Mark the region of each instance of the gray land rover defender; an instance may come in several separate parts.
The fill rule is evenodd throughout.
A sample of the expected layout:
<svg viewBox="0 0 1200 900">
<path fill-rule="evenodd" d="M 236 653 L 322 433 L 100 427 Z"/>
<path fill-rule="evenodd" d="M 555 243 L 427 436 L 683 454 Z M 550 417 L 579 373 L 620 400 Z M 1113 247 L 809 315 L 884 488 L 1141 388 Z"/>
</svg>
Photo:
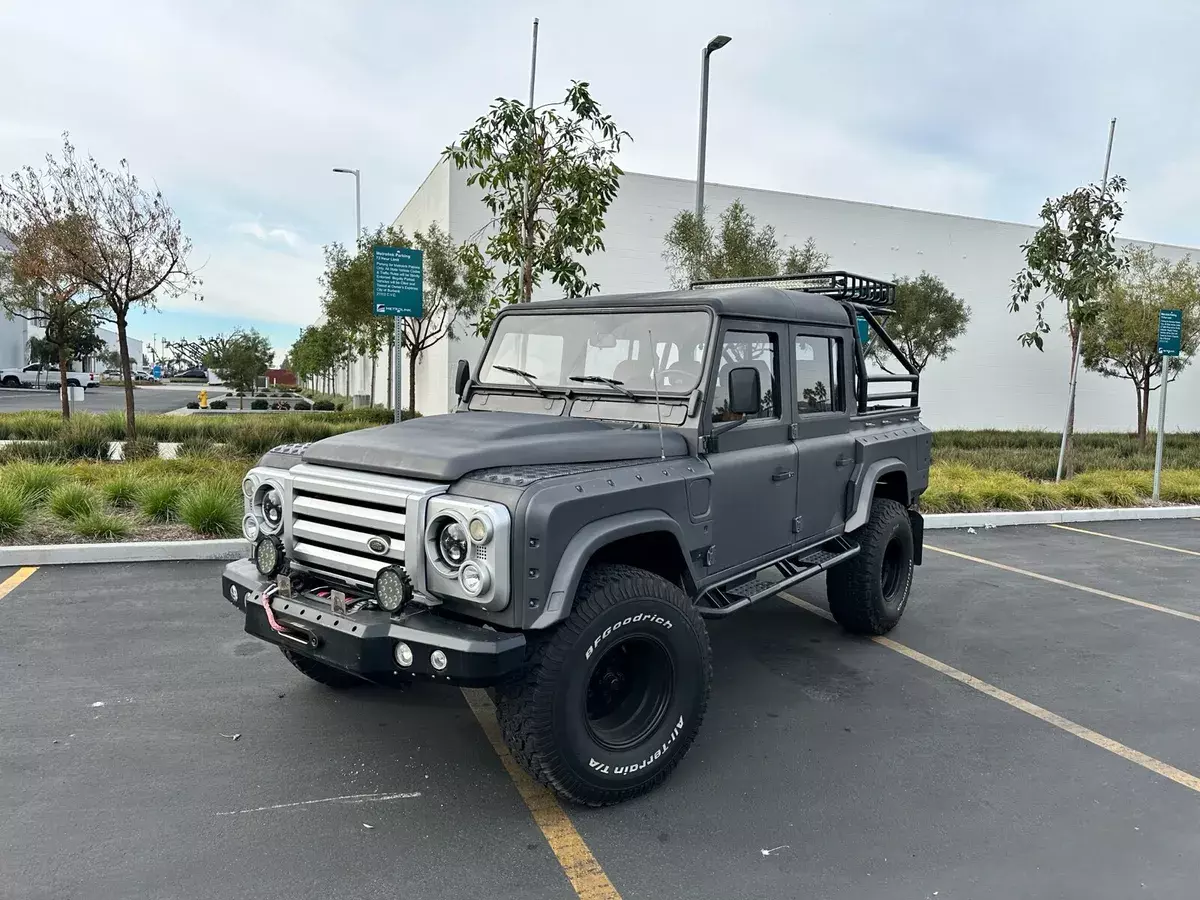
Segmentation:
<svg viewBox="0 0 1200 900">
<path fill-rule="evenodd" d="M 918 375 L 881 325 L 894 301 L 894 285 L 840 271 L 820 274 L 697 284 L 685 291 L 580 298 L 508 307 L 496 319 L 475 377 L 460 360 L 454 412 L 272 449 L 246 476 L 244 530 L 254 549 L 224 570 L 222 594 L 244 614 L 246 632 L 279 646 L 296 669 L 331 688 L 424 681 L 490 688 L 504 736 L 515 758 L 534 776 L 573 802 L 602 806 L 634 797 L 659 785 L 687 752 L 705 713 L 713 671 L 704 617 L 723 617 L 823 572 L 835 620 L 854 634 L 882 634 L 895 626 L 905 609 L 923 541 L 918 499 L 927 486 L 932 434 L 919 420 Z M 907 371 L 900 375 L 868 375 L 862 345 L 880 340 Z"/>
</svg>

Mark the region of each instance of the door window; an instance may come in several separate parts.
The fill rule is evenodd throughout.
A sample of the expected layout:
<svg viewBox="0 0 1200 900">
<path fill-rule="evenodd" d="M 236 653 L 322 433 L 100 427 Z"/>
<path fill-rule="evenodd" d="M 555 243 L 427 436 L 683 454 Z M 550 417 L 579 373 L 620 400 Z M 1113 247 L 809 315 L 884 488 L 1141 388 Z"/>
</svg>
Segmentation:
<svg viewBox="0 0 1200 900">
<path fill-rule="evenodd" d="M 745 417 L 761 419 L 780 418 L 780 409 L 776 335 L 769 333 L 741 331 L 729 331 L 725 334 L 717 369 L 717 383 L 713 392 L 712 417 L 713 422 L 727 421 L 744 417 L 728 411 L 728 374 L 733 368 L 752 367 L 759 371 L 761 396 L 759 412 Z"/>
<path fill-rule="evenodd" d="M 795 342 L 796 388 L 797 410 L 798 415 L 844 411 L 841 359 L 841 341 L 833 338 L 804 335 L 797 335 Z"/>
</svg>

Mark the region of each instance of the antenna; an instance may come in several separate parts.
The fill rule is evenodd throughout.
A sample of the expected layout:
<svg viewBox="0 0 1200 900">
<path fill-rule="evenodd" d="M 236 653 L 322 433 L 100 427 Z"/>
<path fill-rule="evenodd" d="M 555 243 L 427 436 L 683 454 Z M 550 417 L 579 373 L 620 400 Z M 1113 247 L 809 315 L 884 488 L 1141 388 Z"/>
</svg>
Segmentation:
<svg viewBox="0 0 1200 900">
<path fill-rule="evenodd" d="M 658 357 L 655 344 L 653 338 L 652 331 L 648 329 L 649 343 L 649 351 L 653 356 L 654 361 L 653 376 L 656 411 L 660 441 L 660 458 L 665 460 L 665 442 L 661 414 L 661 407 L 659 397 L 659 392 Z"/>
</svg>

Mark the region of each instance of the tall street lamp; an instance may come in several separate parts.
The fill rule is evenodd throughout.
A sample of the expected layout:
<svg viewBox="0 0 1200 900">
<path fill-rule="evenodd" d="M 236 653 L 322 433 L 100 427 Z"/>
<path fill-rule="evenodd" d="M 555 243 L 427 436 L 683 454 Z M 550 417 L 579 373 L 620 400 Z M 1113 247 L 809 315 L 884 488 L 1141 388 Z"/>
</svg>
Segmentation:
<svg viewBox="0 0 1200 900">
<path fill-rule="evenodd" d="M 356 231 L 355 242 L 356 246 L 362 231 L 361 216 L 361 207 L 360 170 L 347 168 L 335 167 L 332 171 L 336 173 L 349 174 L 354 176 L 355 182 Z"/>
<path fill-rule="evenodd" d="M 731 41 L 730 36 L 718 35 L 707 44 L 702 53 L 701 92 L 699 130 L 697 175 L 695 201 L 695 214 L 698 225 L 703 218 L 707 115 L 710 56 L 717 50 L 723 47 Z"/>
</svg>

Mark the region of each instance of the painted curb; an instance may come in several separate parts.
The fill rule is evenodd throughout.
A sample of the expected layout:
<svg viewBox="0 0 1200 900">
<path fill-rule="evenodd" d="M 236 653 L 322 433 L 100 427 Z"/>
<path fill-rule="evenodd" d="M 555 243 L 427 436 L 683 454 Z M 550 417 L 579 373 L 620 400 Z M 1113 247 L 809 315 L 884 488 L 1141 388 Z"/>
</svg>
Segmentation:
<svg viewBox="0 0 1200 900">
<path fill-rule="evenodd" d="M 930 514 L 924 517 L 926 530 L 934 530 L 976 527 L 997 527 L 1019 525 L 1083 523 L 1088 522 L 1156 520 L 1200 517 L 1200 505 L 1181 506 L 1051 510 L 1037 511 Z"/>
<path fill-rule="evenodd" d="M 0 567 L 65 565 L 75 564 L 234 559 L 249 554 L 249 544 L 244 538 L 234 539 L 64 544 L 0 547 Z"/>
</svg>

